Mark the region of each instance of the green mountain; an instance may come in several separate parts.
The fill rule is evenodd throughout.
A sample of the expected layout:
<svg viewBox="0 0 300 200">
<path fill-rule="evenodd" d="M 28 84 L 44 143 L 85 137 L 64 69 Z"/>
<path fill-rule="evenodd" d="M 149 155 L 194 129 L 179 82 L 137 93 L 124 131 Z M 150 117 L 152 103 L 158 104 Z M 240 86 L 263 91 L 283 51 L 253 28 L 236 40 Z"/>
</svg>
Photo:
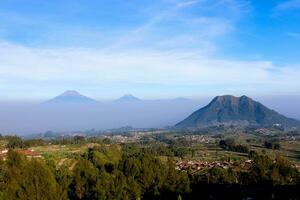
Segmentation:
<svg viewBox="0 0 300 200">
<path fill-rule="evenodd" d="M 198 110 L 193 113 L 188 117 L 182 121 L 175 125 L 175 128 L 181 128 L 195 129 L 208 126 L 222 125 L 239 125 L 244 126 L 248 125 L 267 126 L 265 127 L 276 126 L 289 127 L 300 126 L 300 122 L 294 119 L 288 118 L 280 114 L 275 111 L 270 109 L 258 102 L 257 102 L 246 96 L 236 97 L 229 95 L 223 96 L 218 96 L 213 99 L 208 105 Z"/>
</svg>

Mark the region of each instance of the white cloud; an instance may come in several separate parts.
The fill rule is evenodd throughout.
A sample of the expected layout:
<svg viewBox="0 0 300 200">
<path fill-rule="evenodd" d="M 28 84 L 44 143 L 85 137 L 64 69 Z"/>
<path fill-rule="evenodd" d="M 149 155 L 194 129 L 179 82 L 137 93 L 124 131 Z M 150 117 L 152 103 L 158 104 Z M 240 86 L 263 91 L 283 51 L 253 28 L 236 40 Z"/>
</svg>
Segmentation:
<svg viewBox="0 0 300 200">
<path fill-rule="evenodd" d="M 52 49 L 32 48 L 9 44 L 0 44 L 0 80 L 9 80 L 14 83 L 23 84 L 29 81 L 46 82 L 51 85 L 51 82 L 56 83 L 67 81 L 75 81 L 87 83 L 92 83 L 99 86 L 104 85 L 123 82 L 124 83 L 159 84 L 173 86 L 214 86 L 216 90 L 230 86 L 234 89 L 239 92 L 243 86 L 258 93 L 267 91 L 270 93 L 299 92 L 300 77 L 300 68 L 295 66 L 277 67 L 268 61 L 250 61 L 228 60 L 217 59 L 206 55 L 196 51 L 184 52 L 144 51 L 107 51 L 92 49 Z"/>
<path fill-rule="evenodd" d="M 0 43 L 0 88 L 9 88 L 18 90 L 20 85 L 37 84 L 44 83 L 46 87 L 55 84 L 62 84 L 68 81 L 86 85 L 90 84 L 96 87 L 107 86 L 117 83 L 133 84 L 164 85 L 175 88 L 192 88 L 189 93 L 195 93 L 197 87 L 209 87 L 212 91 L 231 92 L 244 92 L 276 94 L 299 92 L 300 76 L 299 66 L 274 66 L 271 61 L 262 60 L 252 61 L 246 61 L 230 59 L 217 59 L 218 41 L 223 36 L 234 31 L 236 23 L 248 7 L 248 3 L 240 3 L 240 1 L 232 0 L 213 1 L 201 0 L 180 1 L 168 0 L 170 6 L 159 12 L 154 12 L 150 18 L 138 26 L 117 38 L 108 38 L 109 45 L 96 48 L 71 48 L 63 47 L 57 48 L 35 47 L 28 47 L 5 42 Z M 194 15 L 186 15 L 184 11 L 195 6 L 200 7 L 199 11 Z M 202 5 L 206 12 L 201 13 Z M 170 28 L 176 27 L 175 31 Z"/>
</svg>

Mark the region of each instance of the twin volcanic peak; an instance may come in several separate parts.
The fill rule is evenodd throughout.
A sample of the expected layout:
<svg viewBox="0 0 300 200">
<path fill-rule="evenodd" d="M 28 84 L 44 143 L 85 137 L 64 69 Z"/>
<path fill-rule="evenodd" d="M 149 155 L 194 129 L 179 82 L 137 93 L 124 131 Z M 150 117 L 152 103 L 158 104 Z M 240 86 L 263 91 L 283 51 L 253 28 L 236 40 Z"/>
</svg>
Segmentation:
<svg viewBox="0 0 300 200">
<path fill-rule="evenodd" d="M 69 90 L 51 99 L 46 102 L 48 104 L 86 104 L 97 103 L 97 101 L 89 97 L 85 96 L 74 90 Z M 130 94 L 125 94 L 125 95 L 114 101 L 119 102 L 136 102 L 141 101 L 140 99 Z"/>
<path fill-rule="evenodd" d="M 280 114 L 275 111 L 270 109 L 258 102 L 253 100 L 246 96 L 237 97 L 229 95 L 223 96 L 218 96 L 213 99 L 208 105 L 196 111 L 182 121 L 175 125 L 175 128 L 184 129 L 195 129 L 208 126 L 222 125 L 252 125 L 268 127 L 275 126 L 289 127 L 300 126 L 300 122 L 294 119 L 288 118 Z"/>
</svg>

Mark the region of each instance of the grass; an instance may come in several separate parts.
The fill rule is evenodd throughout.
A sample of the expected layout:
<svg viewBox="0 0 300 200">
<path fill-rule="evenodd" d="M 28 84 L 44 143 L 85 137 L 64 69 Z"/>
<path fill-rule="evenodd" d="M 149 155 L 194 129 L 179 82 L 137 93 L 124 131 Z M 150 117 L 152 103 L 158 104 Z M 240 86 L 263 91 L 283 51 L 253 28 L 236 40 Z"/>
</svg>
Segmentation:
<svg viewBox="0 0 300 200">
<path fill-rule="evenodd" d="M 49 160 L 53 160 L 57 166 L 62 166 L 64 165 L 69 167 L 73 164 L 76 159 L 75 158 L 79 156 L 88 150 L 88 148 L 95 146 L 99 145 L 98 144 L 92 143 L 87 143 L 89 144 L 79 145 L 80 144 L 72 145 L 49 145 L 34 147 L 30 149 L 32 149 L 36 152 L 42 155 L 45 159 Z"/>
</svg>

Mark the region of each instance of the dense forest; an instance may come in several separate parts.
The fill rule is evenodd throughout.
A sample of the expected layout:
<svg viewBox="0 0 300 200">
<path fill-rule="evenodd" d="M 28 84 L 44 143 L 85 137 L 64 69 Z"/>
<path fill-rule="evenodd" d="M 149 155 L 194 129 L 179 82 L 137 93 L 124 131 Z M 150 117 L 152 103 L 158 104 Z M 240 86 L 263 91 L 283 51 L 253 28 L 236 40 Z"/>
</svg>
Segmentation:
<svg viewBox="0 0 300 200">
<path fill-rule="evenodd" d="M 222 199 L 226 198 L 235 199 L 241 199 L 249 197 L 263 199 L 275 198 L 280 199 L 299 198 L 298 188 L 300 183 L 300 174 L 291 164 L 288 160 L 279 156 L 274 160 L 265 155 L 251 151 L 248 156 L 254 161 L 251 167 L 248 171 L 239 170 L 212 168 L 196 173 L 188 170 L 184 171 L 175 169 L 174 153 L 178 150 L 174 147 L 170 148 L 147 148 L 129 144 L 125 145 L 109 144 L 102 143 L 101 146 L 90 148 L 84 153 L 76 157 L 76 165 L 71 167 L 58 166 L 50 159 L 30 159 L 18 153 L 12 147 L 8 152 L 6 160 L 0 162 L 0 199 L 6 200 L 27 199 L 45 200 L 66 199 L 72 199 L 76 200 L 83 199 Z M 14 139 L 8 145 L 12 146 L 18 141 Z M 164 160 L 158 158 L 167 155 Z M 35 141 L 30 144 L 38 143 L 43 141 Z M 24 145 L 20 140 L 18 145 Z"/>
</svg>

